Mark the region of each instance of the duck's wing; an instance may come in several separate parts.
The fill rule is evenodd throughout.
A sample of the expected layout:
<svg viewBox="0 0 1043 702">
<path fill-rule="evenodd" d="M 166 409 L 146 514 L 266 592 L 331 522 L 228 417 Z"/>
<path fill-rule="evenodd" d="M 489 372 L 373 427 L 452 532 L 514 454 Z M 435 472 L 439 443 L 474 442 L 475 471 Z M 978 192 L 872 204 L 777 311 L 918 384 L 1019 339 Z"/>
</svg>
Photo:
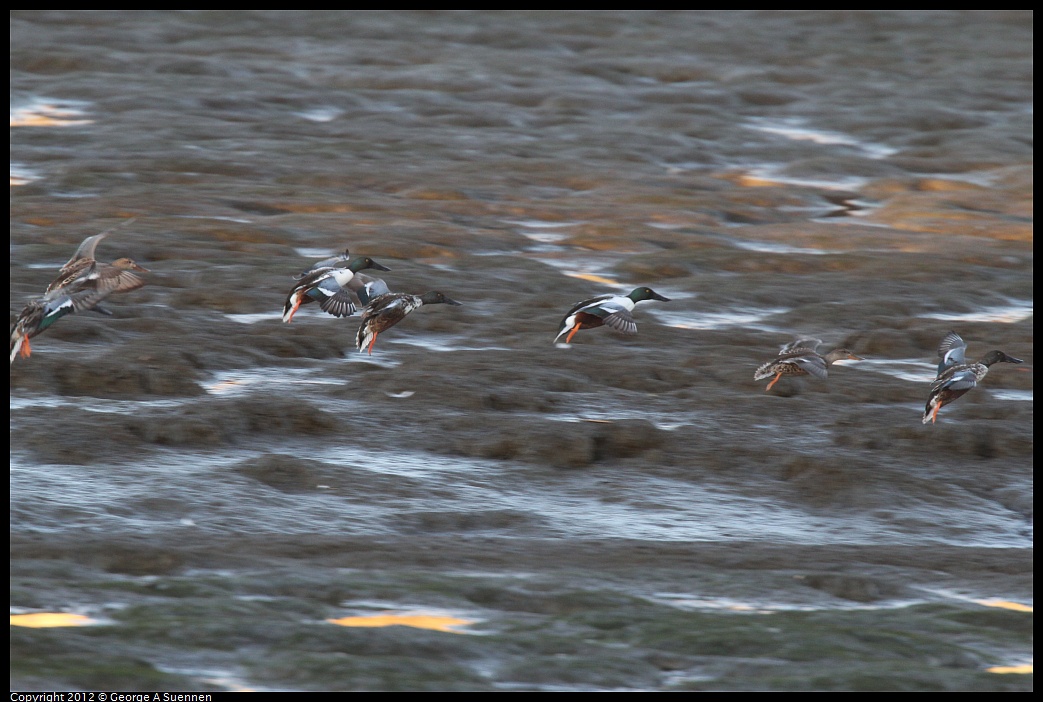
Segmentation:
<svg viewBox="0 0 1043 702">
<path fill-rule="evenodd" d="M 350 259 L 349 249 L 346 248 L 342 253 L 330 257 L 317 262 L 301 273 L 293 277 L 298 280 L 302 279 L 313 271 L 325 268 L 333 268 Z"/>
<path fill-rule="evenodd" d="M 356 273 L 347 286 L 348 290 L 353 294 L 361 306 L 365 306 L 378 297 L 390 293 L 389 288 L 384 280 L 360 273 Z"/>
<path fill-rule="evenodd" d="M 102 295 L 98 301 L 110 294 L 132 291 L 142 287 L 146 284 L 145 280 L 130 270 L 110 265 L 96 267 L 94 272 L 77 283 L 70 287 L 75 288 L 74 292 L 86 292 L 92 290 Z"/>
<path fill-rule="evenodd" d="M 97 247 L 100 242 L 118 228 L 129 225 L 138 219 L 134 217 L 123 221 L 98 234 L 85 238 L 81 243 L 71 258 L 64 264 L 60 270 L 60 275 L 64 276 L 70 274 L 74 268 L 83 267 L 83 262 L 87 261 L 89 265 L 93 265 L 96 258 L 95 252 Z"/>
<path fill-rule="evenodd" d="M 111 234 L 114 228 L 111 228 L 103 232 L 86 238 L 80 245 L 70 260 L 64 265 L 62 270 L 82 259 L 95 259 L 95 253 L 98 243 L 106 237 Z"/>
<path fill-rule="evenodd" d="M 72 284 L 78 280 L 87 277 L 94 273 L 97 263 L 93 258 L 74 258 L 67 263 L 60 269 L 59 274 L 48 286 L 44 294 L 49 293 Z"/>
<path fill-rule="evenodd" d="M 319 296 L 320 306 L 323 311 L 335 317 L 346 317 L 355 313 L 356 307 L 349 291 L 339 285 L 335 279 L 330 277 L 320 281 L 313 289 Z"/>
<path fill-rule="evenodd" d="M 335 269 L 334 267 L 328 266 L 324 267 L 311 269 L 299 275 L 292 291 L 306 290 L 320 283 L 324 278 L 328 278 Z"/>
<path fill-rule="evenodd" d="M 811 375 L 820 379 L 826 379 L 828 376 L 828 372 L 826 360 L 818 354 L 806 349 L 801 352 L 796 352 L 780 355 L 778 362 L 783 362 L 792 364 Z"/>
<path fill-rule="evenodd" d="M 931 388 L 931 394 L 933 395 L 943 391 L 961 391 L 965 392 L 976 387 L 979 379 L 977 374 L 974 369 L 968 366 L 953 366 L 948 369 L 933 382 Z"/>
<path fill-rule="evenodd" d="M 595 306 L 599 303 L 613 298 L 613 295 L 607 294 L 581 301 L 572 306 L 565 316 L 566 318 L 579 311 L 587 311 L 586 308 Z"/>
<path fill-rule="evenodd" d="M 937 375 L 939 378 L 947 369 L 951 367 L 965 364 L 966 342 L 954 331 L 950 331 L 943 339 L 940 344 L 938 351 L 939 361 Z"/>
<path fill-rule="evenodd" d="M 602 318 L 606 326 L 622 333 L 631 335 L 637 333 L 637 325 L 632 315 L 631 311 L 622 306 L 616 307 L 615 305 L 604 303 L 598 306 L 608 312 Z"/>
<path fill-rule="evenodd" d="M 815 338 L 801 338 L 783 345 L 780 349 L 780 355 L 791 353 L 804 349 L 811 351 L 815 351 L 822 342 L 822 340 Z"/>
</svg>

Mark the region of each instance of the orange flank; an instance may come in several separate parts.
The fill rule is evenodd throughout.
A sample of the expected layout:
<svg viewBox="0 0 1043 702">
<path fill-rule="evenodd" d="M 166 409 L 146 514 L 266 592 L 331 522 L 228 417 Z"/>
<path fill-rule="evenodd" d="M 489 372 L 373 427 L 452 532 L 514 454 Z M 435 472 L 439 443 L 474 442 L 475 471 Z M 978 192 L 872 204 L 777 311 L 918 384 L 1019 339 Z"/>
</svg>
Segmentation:
<svg viewBox="0 0 1043 702">
<path fill-rule="evenodd" d="M 773 380 L 768 385 L 765 390 L 766 392 L 770 390 L 778 381 L 783 375 L 781 372 L 778 372 Z"/>
</svg>

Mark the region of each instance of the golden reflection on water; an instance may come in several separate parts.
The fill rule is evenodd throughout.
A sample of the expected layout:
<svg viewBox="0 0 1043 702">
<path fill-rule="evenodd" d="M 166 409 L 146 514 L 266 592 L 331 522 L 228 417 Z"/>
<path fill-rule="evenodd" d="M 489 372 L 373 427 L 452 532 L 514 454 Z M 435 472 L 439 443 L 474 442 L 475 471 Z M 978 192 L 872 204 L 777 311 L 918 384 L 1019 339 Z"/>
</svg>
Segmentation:
<svg viewBox="0 0 1043 702">
<path fill-rule="evenodd" d="M 10 625 L 33 628 L 45 628 L 79 626 L 83 626 L 97 623 L 97 621 L 83 615 L 68 613 L 59 613 L 40 612 L 25 614 L 10 614 Z"/>
<path fill-rule="evenodd" d="M 372 627 L 405 626 L 461 634 L 466 632 L 458 630 L 475 622 L 445 615 L 421 614 L 404 614 L 384 613 L 375 615 L 345 617 L 337 619 L 327 619 L 326 621 L 340 626 L 351 627 Z"/>
<path fill-rule="evenodd" d="M 1033 664 L 1025 664 L 1027 665 L 1009 666 L 997 666 L 986 669 L 986 672 L 1001 674 L 1033 674 Z"/>
<path fill-rule="evenodd" d="M 84 114 L 78 110 L 59 107 L 52 104 L 41 103 L 30 106 L 10 111 L 10 127 L 70 126 L 90 124 L 95 120 L 83 119 L 74 119 Z"/>
<path fill-rule="evenodd" d="M 213 394 L 217 394 L 237 389 L 244 384 L 240 381 L 236 380 L 223 380 L 206 386 L 207 391 Z"/>
<path fill-rule="evenodd" d="M 986 599 L 982 600 L 975 600 L 976 603 L 988 607 L 994 607 L 1029 613 L 1033 612 L 1033 606 L 1015 602 L 998 599 Z"/>
<path fill-rule="evenodd" d="M 615 280 L 594 274 L 574 272 L 565 272 L 568 276 L 594 282 L 612 285 L 619 285 L 620 283 Z"/>
<path fill-rule="evenodd" d="M 746 187 L 768 187 L 777 186 L 781 184 L 779 181 L 747 174 L 741 174 L 734 179 L 737 184 Z"/>
</svg>

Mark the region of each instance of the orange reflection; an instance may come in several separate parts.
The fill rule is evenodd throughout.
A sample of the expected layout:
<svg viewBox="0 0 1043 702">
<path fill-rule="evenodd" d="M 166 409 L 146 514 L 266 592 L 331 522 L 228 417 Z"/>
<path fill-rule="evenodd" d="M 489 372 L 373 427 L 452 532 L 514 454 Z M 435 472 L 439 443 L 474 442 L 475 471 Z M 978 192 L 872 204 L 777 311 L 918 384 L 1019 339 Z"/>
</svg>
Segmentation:
<svg viewBox="0 0 1043 702">
<path fill-rule="evenodd" d="M 326 621 L 337 625 L 349 627 L 372 627 L 405 626 L 440 631 L 450 633 L 466 633 L 457 629 L 475 623 L 472 621 L 448 616 L 427 614 L 401 614 L 386 613 L 377 615 L 345 617 L 337 619 L 327 619 Z"/>
<path fill-rule="evenodd" d="M 742 186 L 749 187 L 769 187 L 779 185 L 779 182 L 765 178 L 749 175 L 739 175 L 735 180 L 736 183 Z"/>
<path fill-rule="evenodd" d="M 10 127 L 67 126 L 87 124 L 93 123 L 93 120 L 83 119 L 73 119 L 83 114 L 79 110 L 69 109 L 47 104 L 40 104 L 30 108 L 24 108 L 12 111 L 10 115 Z"/>
<path fill-rule="evenodd" d="M 618 281 L 608 278 L 592 274 L 570 272 L 565 274 L 572 277 L 594 282 L 612 285 L 619 285 Z"/>
<path fill-rule="evenodd" d="M 986 669 L 986 672 L 1001 674 L 1033 674 L 1033 664 L 1026 664 L 1028 665 L 1010 666 L 997 666 Z"/>
<path fill-rule="evenodd" d="M 41 612 L 26 614 L 10 614 L 10 625 L 34 628 L 44 628 L 78 626 L 88 625 L 98 623 L 94 620 L 84 615 L 65 613 L 56 613 Z"/>
<path fill-rule="evenodd" d="M 1027 605 L 1015 602 L 996 599 L 988 599 L 984 600 L 975 600 L 976 603 L 984 606 L 1000 608 L 1023 612 L 1033 612 L 1033 608 L 1032 605 Z"/>
</svg>

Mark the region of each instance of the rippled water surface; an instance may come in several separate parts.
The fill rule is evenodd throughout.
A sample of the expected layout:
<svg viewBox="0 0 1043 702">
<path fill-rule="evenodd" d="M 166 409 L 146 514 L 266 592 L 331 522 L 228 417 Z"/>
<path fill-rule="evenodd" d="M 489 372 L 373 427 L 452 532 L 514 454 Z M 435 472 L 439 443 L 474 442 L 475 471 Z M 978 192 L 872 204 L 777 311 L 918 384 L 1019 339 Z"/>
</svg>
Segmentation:
<svg viewBox="0 0 1043 702">
<path fill-rule="evenodd" d="M 69 314 L 32 340 L 32 355 L 10 365 L 12 690 L 1032 690 L 1033 47 L 1032 12 L 752 12 L 16 11 L 11 13 L 11 321 L 87 237 L 113 227 L 96 252 L 102 262 L 126 256 L 149 268 L 146 287 L 105 300 L 110 314 Z M 307 304 L 285 325 L 281 310 L 297 273 L 347 247 L 392 269 L 379 274 L 395 292 L 440 291 L 463 304 L 425 306 L 379 336 L 371 355 L 355 348 L 359 314 L 338 320 Z M 968 342 L 968 359 L 998 348 L 1025 363 L 994 365 L 980 386 L 921 424 L 939 341 L 954 329 Z M 553 343 L 563 316 L 576 301 L 644 286 L 670 299 L 636 306 L 637 336 L 584 328 L 568 343 Z M 752 375 L 788 341 L 809 336 L 864 357 L 832 366 L 827 380 L 784 378 L 770 391 Z"/>
</svg>

